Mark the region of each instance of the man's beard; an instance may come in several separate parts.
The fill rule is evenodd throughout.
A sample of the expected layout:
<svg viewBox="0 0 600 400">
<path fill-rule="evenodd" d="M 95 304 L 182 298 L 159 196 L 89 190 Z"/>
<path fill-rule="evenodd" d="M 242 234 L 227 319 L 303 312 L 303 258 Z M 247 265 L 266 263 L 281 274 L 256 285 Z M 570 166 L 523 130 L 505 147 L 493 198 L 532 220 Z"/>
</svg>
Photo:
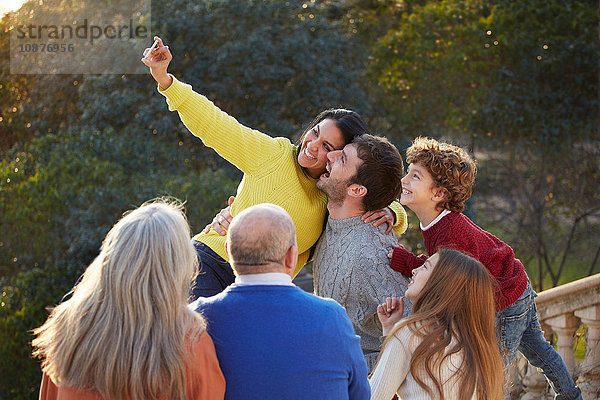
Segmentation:
<svg viewBox="0 0 600 400">
<path fill-rule="evenodd" d="M 328 204 L 336 205 L 340 205 L 344 202 L 346 195 L 346 189 L 349 185 L 349 181 L 341 181 L 330 177 L 327 181 L 324 182 L 318 181 L 316 185 L 319 190 L 323 191 L 326 195 L 328 200 Z"/>
</svg>

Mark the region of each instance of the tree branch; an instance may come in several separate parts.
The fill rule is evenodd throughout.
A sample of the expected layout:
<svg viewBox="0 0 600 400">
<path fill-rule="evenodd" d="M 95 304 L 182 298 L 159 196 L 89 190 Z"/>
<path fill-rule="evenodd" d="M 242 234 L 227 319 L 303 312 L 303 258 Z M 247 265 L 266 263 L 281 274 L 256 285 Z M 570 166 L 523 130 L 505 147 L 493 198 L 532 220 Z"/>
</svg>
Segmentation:
<svg viewBox="0 0 600 400">
<path fill-rule="evenodd" d="M 596 264 L 598 260 L 600 253 L 600 246 L 598 246 L 594 259 L 588 272 L 587 276 L 591 276 L 594 270 Z"/>
<path fill-rule="evenodd" d="M 566 258 L 570 250 L 571 244 L 578 224 L 584 216 L 579 216 L 574 219 L 574 221 L 570 230 L 569 236 L 564 250 L 557 274 L 557 279 L 554 283 L 555 287 L 558 283 L 558 279 L 562 273 L 566 260 Z"/>
</svg>

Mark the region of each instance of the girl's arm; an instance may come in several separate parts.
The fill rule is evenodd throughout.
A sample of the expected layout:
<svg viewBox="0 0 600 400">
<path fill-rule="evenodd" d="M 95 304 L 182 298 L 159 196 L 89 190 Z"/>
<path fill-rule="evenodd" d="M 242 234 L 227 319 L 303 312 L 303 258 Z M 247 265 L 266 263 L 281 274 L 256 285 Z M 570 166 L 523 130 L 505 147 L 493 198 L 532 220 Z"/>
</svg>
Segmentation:
<svg viewBox="0 0 600 400">
<path fill-rule="evenodd" d="M 371 388 L 371 400 L 390 400 L 399 389 L 406 379 L 410 369 L 410 363 L 411 355 L 405 346 L 397 336 L 392 336 L 383 349 L 379 360 L 376 367 L 369 380 Z"/>
</svg>

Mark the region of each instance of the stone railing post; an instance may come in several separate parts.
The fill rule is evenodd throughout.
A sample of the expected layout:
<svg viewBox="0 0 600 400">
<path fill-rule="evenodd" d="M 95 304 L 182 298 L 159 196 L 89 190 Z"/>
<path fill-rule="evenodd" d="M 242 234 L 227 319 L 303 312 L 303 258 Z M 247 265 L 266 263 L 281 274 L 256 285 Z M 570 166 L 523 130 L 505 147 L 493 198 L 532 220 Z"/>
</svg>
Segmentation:
<svg viewBox="0 0 600 400">
<path fill-rule="evenodd" d="M 545 333 L 545 338 L 549 339 L 552 332 L 556 332 L 558 337 L 557 344 L 557 350 L 571 373 L 577 379 L 577 383 L 581 389 L 584 400 L 600 400 L 600 273 L 592 276 L 541 292 L 536 299 L 539 320 Z M 520 373 L 513 376 L 522 377 L 521 382 L 526 393 L 521 399 L 538 400 L 549 398 L 548 387 L 542 375 L 529 364 L 526 368 L 518 368 Z M 573 335 L 581 324 L 587 325 L 586 352 L 584 361 L 578 366 L 575 361 L 573 346 Z"/>
<path fill-rule="evenodd" d="M 544 322 L 551 327 L 552 331 L 556 332 L 558 337 L 557 344 L 557 351 L 561 356 L 571 375 L 575 375 L 575 363 L 573 347 L 573 337 L 575 333 L 580 325 L 580 320 L 575 316 L 573 312 L 565 313 L 555 317 L 544 320 Z"/>
<path fill-rule="evenodd" d="M 580 386 L 584 400 L 600 399 L 600 305 L 595 305 L 575 311 L 575 315 L 581 319 L 581 320 L 588 328 L 586 340 L 586 352 L 584 360 L 580 367 L 581 372 L 577 383 Z"/>
</svg>

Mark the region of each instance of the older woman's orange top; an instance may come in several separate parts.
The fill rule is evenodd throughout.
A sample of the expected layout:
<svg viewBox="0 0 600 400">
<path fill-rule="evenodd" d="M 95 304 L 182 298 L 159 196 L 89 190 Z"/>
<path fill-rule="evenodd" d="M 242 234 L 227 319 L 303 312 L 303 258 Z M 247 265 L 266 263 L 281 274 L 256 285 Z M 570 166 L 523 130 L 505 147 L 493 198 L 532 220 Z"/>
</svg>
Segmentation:
<svg viewBox="0 0 600 400">
<path fill-rule="evenodd" d="M 190 364 L 193 367 L 188 372 L 188 395 L 190 400 L 202 400 L 223 399 L 225 392 L 225 380 L 217 359 L 213 341 L 205 330 L 196 340 L 193 346 L 193 358 Z M 44 373 L 40 390 L 39 400 L 105 400 L 97 392 L 81 390 L 67 386 L 58 386 L 52 381 L 48 375 Z"/>
</svg>

